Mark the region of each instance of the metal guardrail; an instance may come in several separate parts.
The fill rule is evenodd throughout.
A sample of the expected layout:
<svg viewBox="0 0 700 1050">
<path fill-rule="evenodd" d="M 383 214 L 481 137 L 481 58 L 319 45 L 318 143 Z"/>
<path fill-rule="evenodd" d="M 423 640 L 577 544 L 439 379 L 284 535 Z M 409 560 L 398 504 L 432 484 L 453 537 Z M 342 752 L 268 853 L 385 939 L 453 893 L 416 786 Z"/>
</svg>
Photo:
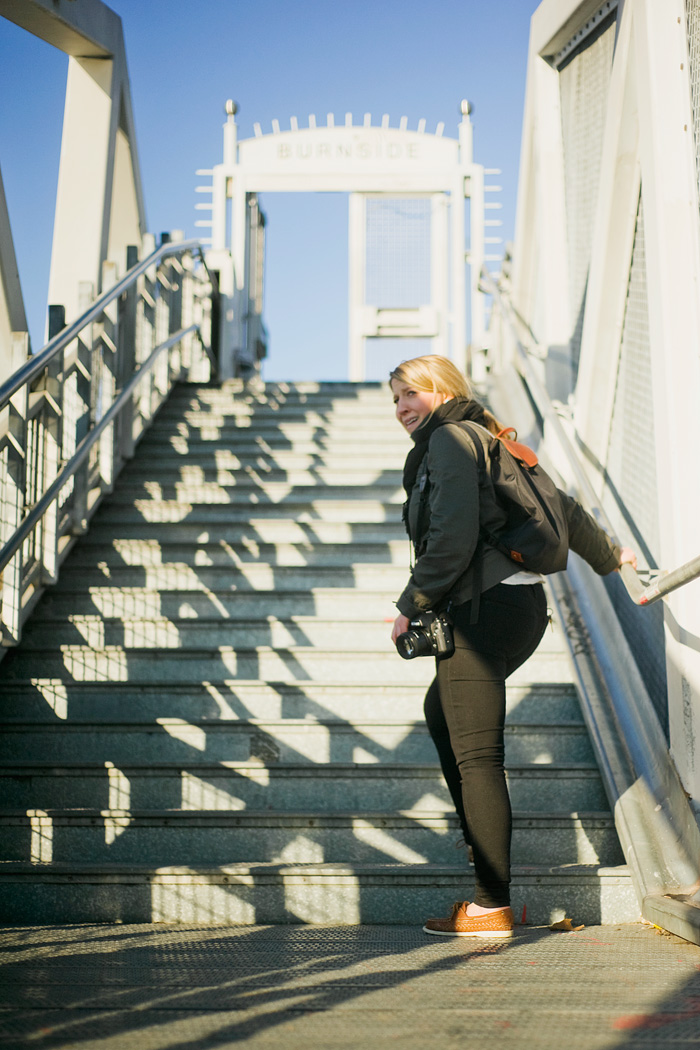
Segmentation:
<svg viewBox="0 0 700 1050">
<path fill-rule="evenodd" d="M 556 411 L 531 361 L 531 352 L 523 343 L 518 333 L 518 319 L 511 303 L 503 296 L 500 288 L 488 271 L 484 270 L 481 276 L 481 283 L 484 291 L 493 296 L 501 314 L 507 321 L 512 334 L 520 368 L 527 381 L 528 387 L 540 413 L 552 429 L 568 461 L 581 497 L 587 508 L 605 529 L 614 537 L 615 531 L 608 516 L 602 507 Z M 660 572 L 646 587 L 630 564 L 622 564 L 620 574 L 631 601 L 640 606 L 650 605 L 687 583 L 700 577 L 700 555 L 674 570 Z M 534 344 L 534 356 L 539 357 L 544 356 L 530 334 Z"/>
<path fill-rule="evenodd" d="M 628 642 L 602 580 L 578 558 L 572 558 L 566 575 L 551 576 L 551 597 L 571 655 L 584 717 L 615 818 L 616 828 L 632 878 L 642 914 L 649 922 L 700 945 L 700 827 L 677 771 L 643 677 L 630 650 Z M 490 276 L 484 274 L 483 281 L 512 337 L 517 351 L 516 365 L 536 406 L 569 459 L 580 496 L 603 526 L 611 528 L 569 439 L 520 338 L 514 310 Z M 652 603 L 700 574 L 700 559 L 695 559 L 674 572 L 665 574 L 645 588 L 631 566 L 623 566 L 621 575 L 632 600 L 641 607 Z"/>
<path fill-rule="evenodd" d="M 164 243 L 139 262 L 135 247 L 127 251 L 127 274 L 115 281 L 113 264 L 105 264 L 102 283 L 110 285 L 94 302 L 91 285 L 79 289 L 87 307 L 77 319 L 64 327 L 62 307 L 50 307 L 50 325 L 58 329 L 42 351 L 27 360 L 0 387 L 0 603 L 3 647 L 19 643 L 22 626 L 46 585 L 55 582 L 61 564 L 77 536 L 86 531 L 88 522 L 155 414 L 176 381 L 186 375 L 201 381 L 216 373 L 216 357 L 212 349 L 211 303 L 217 293 L 216 278 L 206 268 L 199 240 Z"/>
</svg>

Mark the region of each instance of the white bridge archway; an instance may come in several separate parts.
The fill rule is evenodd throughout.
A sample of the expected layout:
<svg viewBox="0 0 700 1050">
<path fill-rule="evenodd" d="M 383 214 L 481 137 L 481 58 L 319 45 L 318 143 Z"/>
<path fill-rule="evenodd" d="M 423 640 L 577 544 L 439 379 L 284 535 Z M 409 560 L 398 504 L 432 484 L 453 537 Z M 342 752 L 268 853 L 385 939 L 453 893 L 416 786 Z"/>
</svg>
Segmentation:
<svg viewBox="0 0 700 1050">
<path fill-rule="evenodd" d="M 266 349 L 262 317 L 262 267 L 264 244 L 264 219 L 257 204 L 258 192 L 347 192 L 349 196 L 349 379 L 364 380 L 369 340 L 387 338 L 428 338 L 433 351 L 450 356 L 463 370 L 469 367 L 469 346 L 482 350 L 485 327 L 483 294 L 479 290 L 479 275 L 485 259 L 484 209 L 501 205 L 484 203 L 484 168 L 474 163 L 470 104 L 463 102 L 458 139 L 443 137 L 443 124 L 432 134 L 425 132 L 425 121 L 409 132 L 405 116 L 394 129 L 385 115 L 380 126 L 372 126 L 369 113 L 358 127 L 348 113 L 340 126 L 329 113 L 326 126 L 318 126 L 313 115 L 304 129 L 292 117 L 289 131 L 281 131 L 276 120 L 269 135 L 255 125 L 255 137 L 239 141 L 235 102 L 226 103 L 223 162 L 197 175 L 211 175 L 211 184 L 196 189 L 211 196 L 196 207 L 211 211 L 211 219 L 199 220 L 198 225 L 211 228 L 208 264 L 219 273 L 223 297 L 221 350 L 222 374 L 232 376 L 255 367 Z M 414 228 L 421 227 L 422 291 L 378 294 L 368 281 L 368 230 L 372 240 L 373 218 L 388 221 L 380 206 L 390 201 L 413 202 Z M 467 334 L 466 263 L 469 271 L 470 330 Z M 469 199 L 468 243 L 465 199 Z"/>
</svg>

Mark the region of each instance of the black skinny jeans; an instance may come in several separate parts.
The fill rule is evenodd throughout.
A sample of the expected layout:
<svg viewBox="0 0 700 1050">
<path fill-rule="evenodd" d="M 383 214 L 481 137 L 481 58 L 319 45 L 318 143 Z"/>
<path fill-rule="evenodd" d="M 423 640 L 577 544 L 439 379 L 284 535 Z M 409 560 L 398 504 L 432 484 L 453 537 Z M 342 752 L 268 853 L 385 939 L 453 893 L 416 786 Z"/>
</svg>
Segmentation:
<svg viewBox="0 0 700 1050">
<path fill-rule="evenodd" d="M 476 884 L 474 903 L 483 907 L 504 907 L 509 905 L 510 859 L 512 816 L 504 769 L 505 679 L 533 653 L 542 638 L 548 619 L 545 593 L 542 584 L 524 585 L 499 584 L 481 594 L 478 622 L 470 626 L 471 601 L 452 609 L 456 650 L 451 657 L 437 659 L 437 675 L 425 697 L 425 716 L 465 838 L 473 850 Z"/>
</svg>

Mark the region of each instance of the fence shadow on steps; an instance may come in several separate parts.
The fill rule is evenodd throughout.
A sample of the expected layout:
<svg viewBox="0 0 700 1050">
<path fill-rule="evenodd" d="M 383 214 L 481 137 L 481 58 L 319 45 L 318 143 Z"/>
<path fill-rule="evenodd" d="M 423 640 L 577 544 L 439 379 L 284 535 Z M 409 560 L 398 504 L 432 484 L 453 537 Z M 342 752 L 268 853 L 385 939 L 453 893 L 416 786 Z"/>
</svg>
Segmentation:
<svg viewBox="0 0 700 1050">
<path fill-rule="evenodd" d="M 89 763 L 103 774 L 92 777 L 93 803 L 79 806 L 110 814 L 96 819 L 88 853 L 94 861 L 132 862 L 142 856 L 141 839 L 161 836 L 161 864 L 198 863 L 192 852 L 199 848 L 209 863 L 224 864 L 247 858 L 232 855 L 224 841 L 213 855 L 202 831 L 177 838 L 161 824 L 156 828 L 133 814 L 153 810 L 151 785 L 135 774 L 136 766 L 180 770 L 177 799 L 172 783 L 159 810 L 184 808 L 193 819 L 198 812 L 228 814 L 230 835 L 239 835 L 236 815 L 253 809 L 263 813 L 276 807 L 267 802 L 263 783 L 251 804 L 239 790 L 250 785 L 250 771 L 234 768 L 256 762 L 262 770 L 295 765 L 399 766 L 434 760 L 424 726 L 411 719 L 383 735 L 376 728 L 331 710 L 312 691 L 319 674 L 306 658 L 318 650 L 303 617 L 348 615 L 341 604 L 353 602 L 349 633 L 367 618 L 363 611 L 377 596 L 374 617 L 392 617 L 393 608 L 383 590 L 357 592 L 358 568 L 342 564 L 327 566 L 322 588 L 312 589 L 304 578 L 328 523 L 342 525 L 348 537 L 340 547 L 364 542 L 373 527 L 394 523 L 399 511 L 398 502 L 378 511 L 376 521 L 335 521 L 324 514 L 328 499 L 309 500 L 310 486 L 289 485 L 277 500 L 266 489 L 266 480 L 248 472 L 251 500 L 245 506 L 247 518 L 231 523 L 236 485 L 201 484 L 190 479 L 164 484 L 155 480 L 147 498 L 137 502 L 137 520 L 121 522 L 117 515 L 115 534 L 127 525 L 127 538 L 148 541 L 145 563 L 117 541 L 106 558 L 97 554 L 92 565 L 85 563 L 89 542 L 76 549 L 57 588 L 44 602 L 62 608 L 79 583 L 90 590 L 82 615 L 73 613 L 45 682 L 60 682 L 54 724 L 66 730 L 58 747 L 51 749 L 53 763 Z M 398 830 L 364 811 L 360 823 L 348 826 L 356 862 L 419 862 L 426 857 L 410 845 L 412 819 L 424 839 L 453 838 L 454 818 L 426 830 L 426 822 L 414 817 Z M 295 863 L 338 861 L 347 855 L 347 845 L 339 852 L 314 825 L 258 835 L 256 861 Z M 288 554 L 295 563 L 261 565 L 255 553 L 269 547 L 270 509 L 284 514 L 286 507 L 305 507 L 294 523 L 302 537 Z M 150 513 L 157 503 L 170 506 L 166 519 L 202 532 L 185 566 L 178 560 L 179 553 L 154 536 L 160 513 Z M 26 809 L 46 808 L 43 855 L 58 860 L 75 856 L 75 828 L 57 818 L 53 825 L 47 807 L 34 797 Z M 200 622 L 213 636 L 228 629 L 254 634 L 254 640 L 188 649 L 182 635 Z M 330 672 L 339 685 L 362 687 L 367 649 L 355 650 L 354 657 L 341 666 L 342 654 L 329 657 Z M 115 708 L 109 732 L 87 716 L 86 704 L 74 721 L 73 697 L 84 696 L 87 686 L 104 687 L 98 721 L 104 723 L 104 703 Z M 262 682 L 278 700 L 278 723 L 272 728 L 238 682 Z M 104 523 L 133 498 L 133 479 L 128 469 L 100 515 Z M 382 634 L 389 676 L 405 682 L 407 691 L 416 690 L 388 642 L 388 625 L 382 624 Z M 400 809 L 415 812 L 426 797 L 419 780 L 405 779 L 405 800 Z M 390 541 L 383 540 L 378 530 L 372 543 L 371 566 L 391 563 Z M 325 476 L 323 451 L 313 452 L 309 472 L 321 494 Z M 150 691 L 150 707 L 139 715 L 139 702 L 151 683 L 167 677 L 174 693 L 166 685 L 159 698 Z M 396 471 L 379 471 L 370 490 L 396 491 Z M 264 449 L 262 462 L 273 469 L 279 449 L 294 447 L 290 437 Z M 326 438 L 327 425 L 316 425 L 312 439 L 321 448 Z M 289 736 L 284 723 L 302 716 L 306 723 Z M 435 795 L 436 810 L 449 810 L 443 787 Z M 37 833 L 31 826 L 21 836 L 21 853 Z M 200 508 L 219 515 L 212 521 L 202 522 Z M 278 643 L 280 623 L 289 636 L 288 645 Z M 56 685 L 35 686 L 45 699 Z M 225 532 L 232 524 L 239 525 L 234 541 Z M 181 497 L 189 491 L 195 497 L 183 508 Z M 168 711 L 175 697 L 183 701 L 174 713 Z M 261 516 L 256 522 L 250 520 L 251 507 Z M 368 695 L 382 684 L 367 684 Z M 196 689 L 204 704 L 190 698 Z"/>
</svg>

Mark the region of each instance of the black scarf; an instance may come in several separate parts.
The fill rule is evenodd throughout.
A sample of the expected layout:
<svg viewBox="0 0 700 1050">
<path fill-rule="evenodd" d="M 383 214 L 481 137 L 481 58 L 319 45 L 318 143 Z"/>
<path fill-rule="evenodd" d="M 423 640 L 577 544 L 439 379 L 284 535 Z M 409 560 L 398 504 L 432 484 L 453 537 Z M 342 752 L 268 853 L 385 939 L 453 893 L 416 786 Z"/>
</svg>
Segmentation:
<svg viewBox="0 0 700 1050">
<path fill-rule="evenodd" d="M 415 446 L 407 454 L 403 474 L 403 486 L 409 497 L 415 483 L 419 468 L 425 454 L 430 437 L 437 428 L 447 423 L 465 420 L 471 420 L 486 427 L 484 409 L 477 401 L 464 397 L 455 397 L 437 407 L 416 429 L 411 436 Z"/>
</svg>

